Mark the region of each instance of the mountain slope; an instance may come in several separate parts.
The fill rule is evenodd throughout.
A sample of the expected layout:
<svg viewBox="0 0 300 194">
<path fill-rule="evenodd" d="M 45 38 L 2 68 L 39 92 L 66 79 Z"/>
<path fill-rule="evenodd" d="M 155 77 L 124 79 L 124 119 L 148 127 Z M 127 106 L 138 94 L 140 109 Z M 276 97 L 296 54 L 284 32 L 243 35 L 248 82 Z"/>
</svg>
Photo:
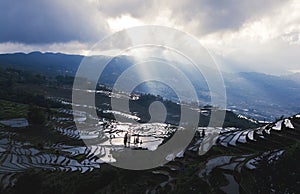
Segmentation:
<svg viewBox="0 0 300 194">
<path fill-rule="evenodd" d="M 0 54 L 0 62 L 1 66 L 19 68 L 25 70 L 43 74 L 48 75 L 55 75 L 60 74 L 75 75 L 77 69 L 80 63 L 84 56 L 78 55 L 70 55 L 58 53 L 49 53 L 34 52 L 27 54 L 23 53 L 5 54 Z"/>
<path fill-rule="evenodd" d="M 227 102 L 228 108 L 240 114 L 261 120 L 273 120 L 283 115 L 289 115 L 296 114 L 300 109 L 299 100 L 300 102 L 300 86 L 299 77 L 296 73 L 290 76 L 274 76 L 254 72 L 240 73 L 226 73 L 222 72 L 227 94 Z M 69 55 L 57 53 L 45 53 L 35 52 L 27 54 L 22 53 L 8 54 L 0 54 L 0 66 L 18 68 L 36 73 L 40 73 L 48 76 L 65 75 L 74 76 L 84 56 L 76 55 Z M 210 104 L 210 93 L 206 82 L 203 76 L 196 73 L 192 70 L 190 66 L 171 61 L 165 61 L 164 59 L 150 58 L 150 60 L 167 62 L 177 67 L 189 78 L 196 90 L 199 99 L 202 104 Z M 134 65 L 137 61 L 133 58 L 128 56 L 118 56 L 111 61 L 104 71 L 99 79 L 100 82 L 106 85 L 112 86 L 120 75 L 130 67 Z M 136 92 L 149 93 L 161 96 L 168 99 L 177 100 L 178 98 L 172 89 L 161 83 L 148 82 L 142 84 L 136 88 Z M 93 68 L 86 77 L 91 78 L 93 74 L 97 74 L 98 65 L 105 61 L 105 56 L 87 57 L 86 59 L 97 62 L 89 67 Z M 150 68 L 149 64 L 142 73 L 137 75 L 142 77 L 144 73 L 157 73 L 156 69 Z M 167 74 L 171 72 L 162 72 L 162 76 L 169 77 L 176 82 L 176 77 Z M 134 80 L 139 78 L 132 74 L 130 79 Z"/>
</svg>

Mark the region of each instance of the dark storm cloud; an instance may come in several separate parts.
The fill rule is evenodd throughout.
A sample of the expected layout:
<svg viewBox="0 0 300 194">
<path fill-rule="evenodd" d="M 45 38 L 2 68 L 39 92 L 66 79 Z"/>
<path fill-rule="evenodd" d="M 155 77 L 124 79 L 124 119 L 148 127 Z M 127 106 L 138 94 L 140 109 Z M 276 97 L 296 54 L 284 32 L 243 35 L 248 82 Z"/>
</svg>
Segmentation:
<svg viewBox="0 0 300 194">
<path fill-rule="evenodd" d="M 127 14 L 146 22 L 150 22 L 163 11 L 167 10 L 171 11 L 171 15 L 170 20 L 174 20 L 178 24 L 182 26 L 187 26 L 191 32 L 197 35 L 201 35 L 224 30 L 235 30 L 239 28 L 246 22 L 262 15 L 268 12 L 286 1 L 278 0 L 192 0 L 176 1 L 172 0 L 158 1 L 148 1 L 134 0 L 130 1 L 118 0 L 83 0 L 79 1 L 67 0 L 0 0 L 0 42 L 18 42 L 27 44 L 64 42 L 75 41 L 84 42 L 97 40 L 110 33 L 105 19 L 119 17 Z"/>
<path fill-rule="evenodd" d="M 42 0 L 0 0 L 0 42 L 18 42 L 28 44 L 53 43 L 59 42 L 80 41 L 84 42 L 96 40 L 103 37 L 103 35 L 107 30 L 107 25 L 97 10 L 88 4 L 81 1 L 66 1 L 52 0 L 48 1 Z"/>
</svg>

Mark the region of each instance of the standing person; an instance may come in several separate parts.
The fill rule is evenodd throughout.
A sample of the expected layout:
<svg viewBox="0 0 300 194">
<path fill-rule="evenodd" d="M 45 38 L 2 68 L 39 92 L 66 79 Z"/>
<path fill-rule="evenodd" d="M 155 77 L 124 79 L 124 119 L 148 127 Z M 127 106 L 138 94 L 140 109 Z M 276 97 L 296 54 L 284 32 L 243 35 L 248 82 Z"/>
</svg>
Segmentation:
<svg viewBox="0 0 300 194">
<path fill-rule="evenodd" d="M 126 147 L 128 139 L 128 132 L 126 132 L 124 136 L 124 146 Z"/>
<path fill-rule="evenodd" d="M 136 144 L 140 143 L 139 142 L 139 133 L 136 138 Z"/>
<path fill-rule="evenodd" d="M 136 137 L 134 137 L 134 145 L 136 145 Z"/>
<path fill-rule="evenodd" d="M 131 133 L 129 133 L 128 136 L 128 147 L 130 147 L 131 137 Z"/>
<path fill-rule="evenodd" d="M 205 130 L 203 128 L 202 130 L 202 135 L 203 139 L 205 135 Z"/>
</svg>

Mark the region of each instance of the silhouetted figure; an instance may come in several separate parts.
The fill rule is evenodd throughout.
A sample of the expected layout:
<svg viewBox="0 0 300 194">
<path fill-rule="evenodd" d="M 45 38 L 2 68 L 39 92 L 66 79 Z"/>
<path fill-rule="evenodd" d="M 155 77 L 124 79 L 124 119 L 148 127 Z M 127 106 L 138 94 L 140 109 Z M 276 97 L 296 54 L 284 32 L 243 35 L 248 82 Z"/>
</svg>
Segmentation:
<svg viewBox="0 0 300 194">
<path fill-rule="evenodd" d="M 134 137 L 134 145 L 136 145 L 136 137 Z"/>
<path fill-rule="evenodd" d="M 206 130 L 202 129 L 202 136 L 204 139 L 205 135 L 205 131 Z"/>
<path fill-rule="evenodd" d="M 139 135 L 137 135 L 136 140 L 136 144 L 140 143 L 139 142 Z"/>
<path fill-rule="evenodd" d="M 128 131 L 124 136 L 124 146 L 126 147 L 128 139 Z"/>
<path fill-rule="evenodd" d="M 128 134 L 127 132 L 128 136 L 127 134 L 128 138 L 128 147 L 130 147 L 131 138 L 131 134 L 130 133 Z"/>
</svg>

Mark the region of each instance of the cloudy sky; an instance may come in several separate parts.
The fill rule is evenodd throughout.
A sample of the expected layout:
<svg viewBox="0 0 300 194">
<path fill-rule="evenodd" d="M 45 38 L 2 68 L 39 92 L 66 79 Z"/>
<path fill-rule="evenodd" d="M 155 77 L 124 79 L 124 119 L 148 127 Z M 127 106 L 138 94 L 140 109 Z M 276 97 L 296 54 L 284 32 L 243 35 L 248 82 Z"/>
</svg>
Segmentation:
<svg viewBox="0 0 300 194">
<path fill-rule="evenodd" d="M 86 54 L 93 44 L 105 37 L 117 31 L 135 26 L 151 24 L 168 26 L 184 31 L 198 38 L 203 45 L 209 50 L 224 71 L 256 71 L 273 74 L 285 74 L 293 72 L 300 72 L 300 0 L 193 0 L 176 1 L 172 0 L 156 0 L 152 1 L 132 0 L 128 1 L 122 0 L 83 0 L 79 1 L 69 0 L 0 0 L 0 53 L 41 51 L 62 52 L 67 53 Z"/>
</svg>

